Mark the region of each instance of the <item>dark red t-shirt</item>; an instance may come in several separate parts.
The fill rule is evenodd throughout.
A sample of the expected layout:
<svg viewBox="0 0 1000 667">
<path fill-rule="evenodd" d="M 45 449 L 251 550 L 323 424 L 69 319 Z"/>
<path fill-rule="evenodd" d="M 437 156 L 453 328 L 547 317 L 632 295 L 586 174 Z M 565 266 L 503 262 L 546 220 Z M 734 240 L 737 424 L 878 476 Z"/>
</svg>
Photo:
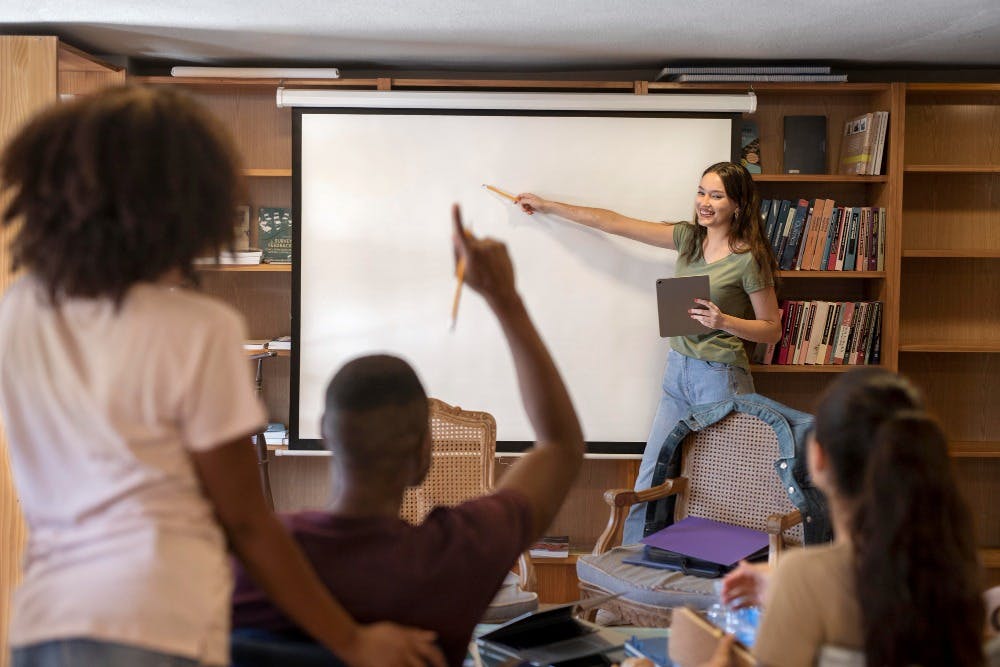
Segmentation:
<svg viewBox="0 0 1000 667">
<path fill-rule="evenodd" d="M 420 526 L 412 526 L 397 518 L 344 518 L 324 512 L 303 512 L 281 517 L 322 579 L 343 607 L 360 623 L 387 621 L 435 631 L 450 666 L 461 666 L 473 629 L 520 553 L 530 545 L 531 516 L 529 502 L 516 492 L 502 491 L 449 508 L 436 508 Z M 296 626 L 273 605 L 237 562 L 233 607 L 233 628 L 264 628 L 276 632 L 294 630 Z"/>
</svg>

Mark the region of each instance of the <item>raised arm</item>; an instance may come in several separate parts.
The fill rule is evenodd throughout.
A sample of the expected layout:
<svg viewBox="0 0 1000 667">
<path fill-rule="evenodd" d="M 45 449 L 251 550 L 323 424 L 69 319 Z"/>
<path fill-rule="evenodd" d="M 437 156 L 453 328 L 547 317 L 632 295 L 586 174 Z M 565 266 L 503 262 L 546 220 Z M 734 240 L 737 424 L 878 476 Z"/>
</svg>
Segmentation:
<svg viewBox="0 0 1000 667">
<path fill-rule="evenodd" d="M 607 209 L 585 207 L 547 200 L 530 193 L 524 193 L 517 196 L 515 203 L 519 205 L 525 213 L 531 215 L 536 212 L 556 215 L 582 225 L 658 247 L 676 250 L 673 238 L 674 223 L 654 222 L 628 217 Z"/>
<path fill-rule="evenodd" d="M 453 210 L 455 230 L 453 242 L 457 258 L 464 258 L 466 283 L 484 297 L 498 319 L 507 340 L 514 362 L 523 404 L 537 438 L 534 449 L 514 465 L 500 480 L 497 489 L 513 489 L 525 497 L 532 507 L 533 539 L 542 535 L 556 514 L 576 476 L 582 462 L 584 447 L 582 432 L 569 396 L 553 360 L 535 328 L 515 287 L 513 267 L 504 245 L 492 239 L 476 239 L 463 229 L 457 204 Z"/>
<path fill-rule="evenodd" d="M 275 604 L 301 627 L 352 667 L 373 667 L 382 666 L 413 667 L 425 664 L 444 667 L 445 661 L 434 643 L 434 632 L 404 628 L 387 623 L 360 625 L 336 602 L 316 575 L 299 548 L 265 503 L 259 484 L 250 439 L 246 437 L 207 450 L 191 453 L 203 487 L 230 542 L 233 550 L 253 577 Z"/>
</svg>

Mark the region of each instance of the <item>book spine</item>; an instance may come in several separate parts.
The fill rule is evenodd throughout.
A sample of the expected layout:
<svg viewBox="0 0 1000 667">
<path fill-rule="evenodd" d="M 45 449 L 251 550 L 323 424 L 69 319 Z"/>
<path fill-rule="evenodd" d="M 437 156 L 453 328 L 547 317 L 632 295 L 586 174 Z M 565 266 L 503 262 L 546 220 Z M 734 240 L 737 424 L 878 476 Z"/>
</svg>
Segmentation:
<svg viewBox="0 0 1000 667">
<path fill-rule="evenodd" d="M 793 361 L 793 364 L 804 364 L 809 344 L 809 339 L 815 318 L 816 310 L 816 301 L 811 301 L 806 304 L 796 342 L 796 349 Z"/>
<path fill-rule="evenodd" d="M 878 243 L 877 265 L 876 268 L 879 272 L 884 270 L 885 254 L 885 245 L 886 223 L 887 221 L 885 208 L 879 208 Z"/>
<path fill-rule="evenodd" d="M 832 247 L 836 238 L 837 224 L 840 211 L 840 207 L 833 207 L 828 218 L 828 227 L 820 263 L 819 264 L 819 270 L 829 270 L 829 261 Z"/>
<path fill-rule="evenodd" d="M 833 363 L 838 365 L 843 364 L 848 343 L 849 334 L 853 324 L 854 302 L 844 302 L 844 314 L 841 320 L 841 325 L 839 329 L 836 348 L 833 359 Z"/>
<path fill-rule="evenodd" d="M 860 208 L 852 208 L 850 224 L 848 229 L 847 246 L 845 254 L 843 270 L 848 271 L 852 271 L 855 267 L 859 226 L 860 222 Z"/>
<path fill-rule="evenodd" d="M 796 208 L 792 225 L 786 246 L 783 250 L 782 258 L 779 264 L 780 268 L 784 270 L 791 270 L 798 250 L 801 239 L 803 228 L 809 208 L 808 200 L 800 199 Z"/>
<path fill-rule="evenodd" d="M 787 364 L 788 353 L 791 345 L 791 335 L 798 303 L 794 301 L 784 301 L 784 312 L 782 336 L 779 346 L 776 363 L 780 365 Z"/>
</svg>

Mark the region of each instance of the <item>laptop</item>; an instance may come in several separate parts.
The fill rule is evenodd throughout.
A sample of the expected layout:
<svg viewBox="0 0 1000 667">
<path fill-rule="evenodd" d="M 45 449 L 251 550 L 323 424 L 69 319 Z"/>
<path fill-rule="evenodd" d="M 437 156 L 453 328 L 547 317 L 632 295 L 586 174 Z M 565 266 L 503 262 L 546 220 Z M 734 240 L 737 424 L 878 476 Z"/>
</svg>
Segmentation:
<svg viewBox="0 0 1000 667">
<path fill-rule="evenodd" d="M 687 310 L 693 308 L 702 308 L 700 304 L 695 304 L 694 299 L 710 300 L 710 280 L 708 276 L 691 276 L 689 277 L 665 278 L 656 280 L 657 303 L 660 337 L 666 337 L 696 335 L 708 333 L 713 330 L 692 319 Z"/>
<path fill-rule="evenodd" d="M 529 662 L 535 665 L 590 665 L 613 664 L 603 656 L 623 646 L 625 637 L 622 633 L 574 618 L 573 614 L 578 609 L 588 609 L 616 596 L 602 597 L 524 614 L 479 637 L 476 642 L 483 657 L 499 660 L 515 659 Z"/>
</svg>

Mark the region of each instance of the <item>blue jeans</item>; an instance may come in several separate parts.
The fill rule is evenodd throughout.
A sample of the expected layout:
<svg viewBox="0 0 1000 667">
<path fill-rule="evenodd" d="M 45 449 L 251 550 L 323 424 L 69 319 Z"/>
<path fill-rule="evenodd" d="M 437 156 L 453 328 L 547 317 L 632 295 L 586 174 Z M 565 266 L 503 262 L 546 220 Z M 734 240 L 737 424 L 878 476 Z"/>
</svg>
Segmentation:
<svg viewBox="0 0 1000 667">
<path fill-rule="evenodd" d="M 670 349 L 663 378 L 662 388 L 663 392 L 651 428 L 634 488 L 640 490 L 649 488 L 660 451 L 664 441 L 679 420 L 685 416 L 692 406 L 717 402 L 738 394 L 754 393 L 754 385 L 751 375 L 743 368 L 719 362 L 704 361 L 686 356 Z M 631 544 L 642 540 L 646 503 L 640 503 L 632 507 L 624 525 L 623 544 Z"/>
<path fill-rule="evenodd" d="M 13 649 L 11 667 L 89 667 L 93 666 L 110 667 L 198 667 L 199 661 L 122 644 L 79 638 L 48 641 Z"/>
</svg>

